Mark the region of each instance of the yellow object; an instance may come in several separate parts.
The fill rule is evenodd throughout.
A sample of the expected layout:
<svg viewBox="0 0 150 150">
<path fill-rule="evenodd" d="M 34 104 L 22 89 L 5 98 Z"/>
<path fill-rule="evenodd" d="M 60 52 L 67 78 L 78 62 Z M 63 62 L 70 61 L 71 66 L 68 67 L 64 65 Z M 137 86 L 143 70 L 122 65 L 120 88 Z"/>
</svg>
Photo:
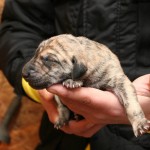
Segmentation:
<svg viewBox="0 0 150 150">
<path fill-rule="evenodd" d="M 90 144 L 88 144 L 85 150 L 90 150 Z"/>
<path fill-rule="evenodd" d="M 22 80 L 22 85 L 25 92 L 29 97 L 35 101 L 40 103 L 40 96 L 38 92 L 36 91 L 38 90 L 33 89 L 28 83 L 28 81 L 27 83 L 23 77 Z"/>
</svg>

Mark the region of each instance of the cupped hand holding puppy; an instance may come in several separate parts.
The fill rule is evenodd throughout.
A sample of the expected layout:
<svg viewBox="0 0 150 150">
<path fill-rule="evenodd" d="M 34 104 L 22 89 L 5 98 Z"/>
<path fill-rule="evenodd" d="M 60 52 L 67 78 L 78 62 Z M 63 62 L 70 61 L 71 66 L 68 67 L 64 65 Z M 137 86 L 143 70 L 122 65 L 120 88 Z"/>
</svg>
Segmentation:
<svg viewBox="0 0 150 150">
<path fill-rule="evenodd" d="M 124 110 L 116 96 L 112 93 L 108 91 L 102 91 L 97 89 L 91 88 L 85 88 L 83 87 L 75 89 L 67 89 L 61 85 L 55 85 L 47 89 L 38 91 L 40 92 L 41 97 L 43 106 L 47 112 L 50 120 L 52 122 L 54 122 L 58 115 L 56 107 L 56 103 L 53 99 L 53 94 L 57 94 L 61 99 L 64 104 L 70 109 L 77 114 L 79 114 L 86 118 L 80 121 L 70 121 L 69 124 L 61 128 L 64 132 L 71 134 L 75 134 L 80 136 L 89 137 L 96 133 L 99 129 L 108 124 L 125 124 L 129 123 L 129 122 L 125 114 Z M 137 91 L 137 94 L 141 105 L 147 117 L 150 118 L 150 112 L 149 108 L 150 104 L 150 74 L 143 76 L 135 80 L 133 83 Z"/>
</svg>

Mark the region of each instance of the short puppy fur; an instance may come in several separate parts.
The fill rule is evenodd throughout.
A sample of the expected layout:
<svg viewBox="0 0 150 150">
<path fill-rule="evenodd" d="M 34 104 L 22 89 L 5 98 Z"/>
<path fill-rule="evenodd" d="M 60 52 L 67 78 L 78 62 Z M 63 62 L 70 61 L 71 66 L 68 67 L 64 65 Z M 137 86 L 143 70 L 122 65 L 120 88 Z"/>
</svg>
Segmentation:
<svg viewBox="0 0 150 150">
<path fill-rule="evenodd" d="M 128 118 L 132 125 L 135 136 L 141 135 L 149 130 L 150 125 L 150 121 L 147 120 L 138 102 L 135 89 L 134 87 L 123 71 L 119 61 L 115 54 L 110 51 L 109 48 L 104 45 L 84 37 L 76 37 L 72 35 L 68 34 L 61 34 L 63 35 L 55 36 L 42 42 L 37 49 L 35 54 L 31 60 L 25 65 L 22 72 L 23 76 L 27 82 L 29 82 L 30 86 L 36 89 L 41 89 L 49 87 L 55 84 L 62 83 L 65 87 L 70 88 L 77 88 L 82 86 L 87 87 L 91 87 L 104 90 L 110 90 L 114 92 L 118 97 L 121 103 L 124 107 Z M 56 118 L 55 127 L 60 128 L 69 121 L 70 112 L 68 108 L 63 105 L 56 95 L 56 99 L 58 106 L 59 117 Z"/>
</svg>

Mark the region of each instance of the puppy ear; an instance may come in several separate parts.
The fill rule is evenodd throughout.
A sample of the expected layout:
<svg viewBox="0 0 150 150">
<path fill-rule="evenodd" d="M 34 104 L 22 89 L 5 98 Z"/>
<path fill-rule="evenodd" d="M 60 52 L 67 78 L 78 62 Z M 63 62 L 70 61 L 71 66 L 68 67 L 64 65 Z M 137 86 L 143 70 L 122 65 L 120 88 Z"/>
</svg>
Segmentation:
<svg viewBox="0 0 150 150">
<path fill-rule="evenodd" d="M 77 57 L 73 56 L 72 61 L 73 64 L 72 77 L 73 80 L 78 78 L 84 75 L 87 70 L 87 68 L 83 63 L 79 63 L 76 58 Z"/>
</svg>

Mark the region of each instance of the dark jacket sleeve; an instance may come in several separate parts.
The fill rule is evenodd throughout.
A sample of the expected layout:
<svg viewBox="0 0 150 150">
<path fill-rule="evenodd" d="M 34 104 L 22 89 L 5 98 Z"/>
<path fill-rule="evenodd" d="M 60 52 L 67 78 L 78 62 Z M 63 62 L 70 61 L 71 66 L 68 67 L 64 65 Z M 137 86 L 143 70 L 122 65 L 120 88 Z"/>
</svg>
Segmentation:
<svg viewBox="0 0 150 150">
<path fill-rule="evenodd" d="M 6 0 L 4 9 L 2 17 L 2 22 L 0 26 L 0 58 L 1 56 L 0 63 L 0 68 L 4 73 L 11 85 L 13 86 L 17 93 L 21 94 L 23 92 L 21 84 L 21 74 L 22 68 L 26 61 L 33 56 L 34 52 L 38 45 L 41 41 L 54 35 L 54 14 L 52 2 L 49 0 Z"/>
</svg>

